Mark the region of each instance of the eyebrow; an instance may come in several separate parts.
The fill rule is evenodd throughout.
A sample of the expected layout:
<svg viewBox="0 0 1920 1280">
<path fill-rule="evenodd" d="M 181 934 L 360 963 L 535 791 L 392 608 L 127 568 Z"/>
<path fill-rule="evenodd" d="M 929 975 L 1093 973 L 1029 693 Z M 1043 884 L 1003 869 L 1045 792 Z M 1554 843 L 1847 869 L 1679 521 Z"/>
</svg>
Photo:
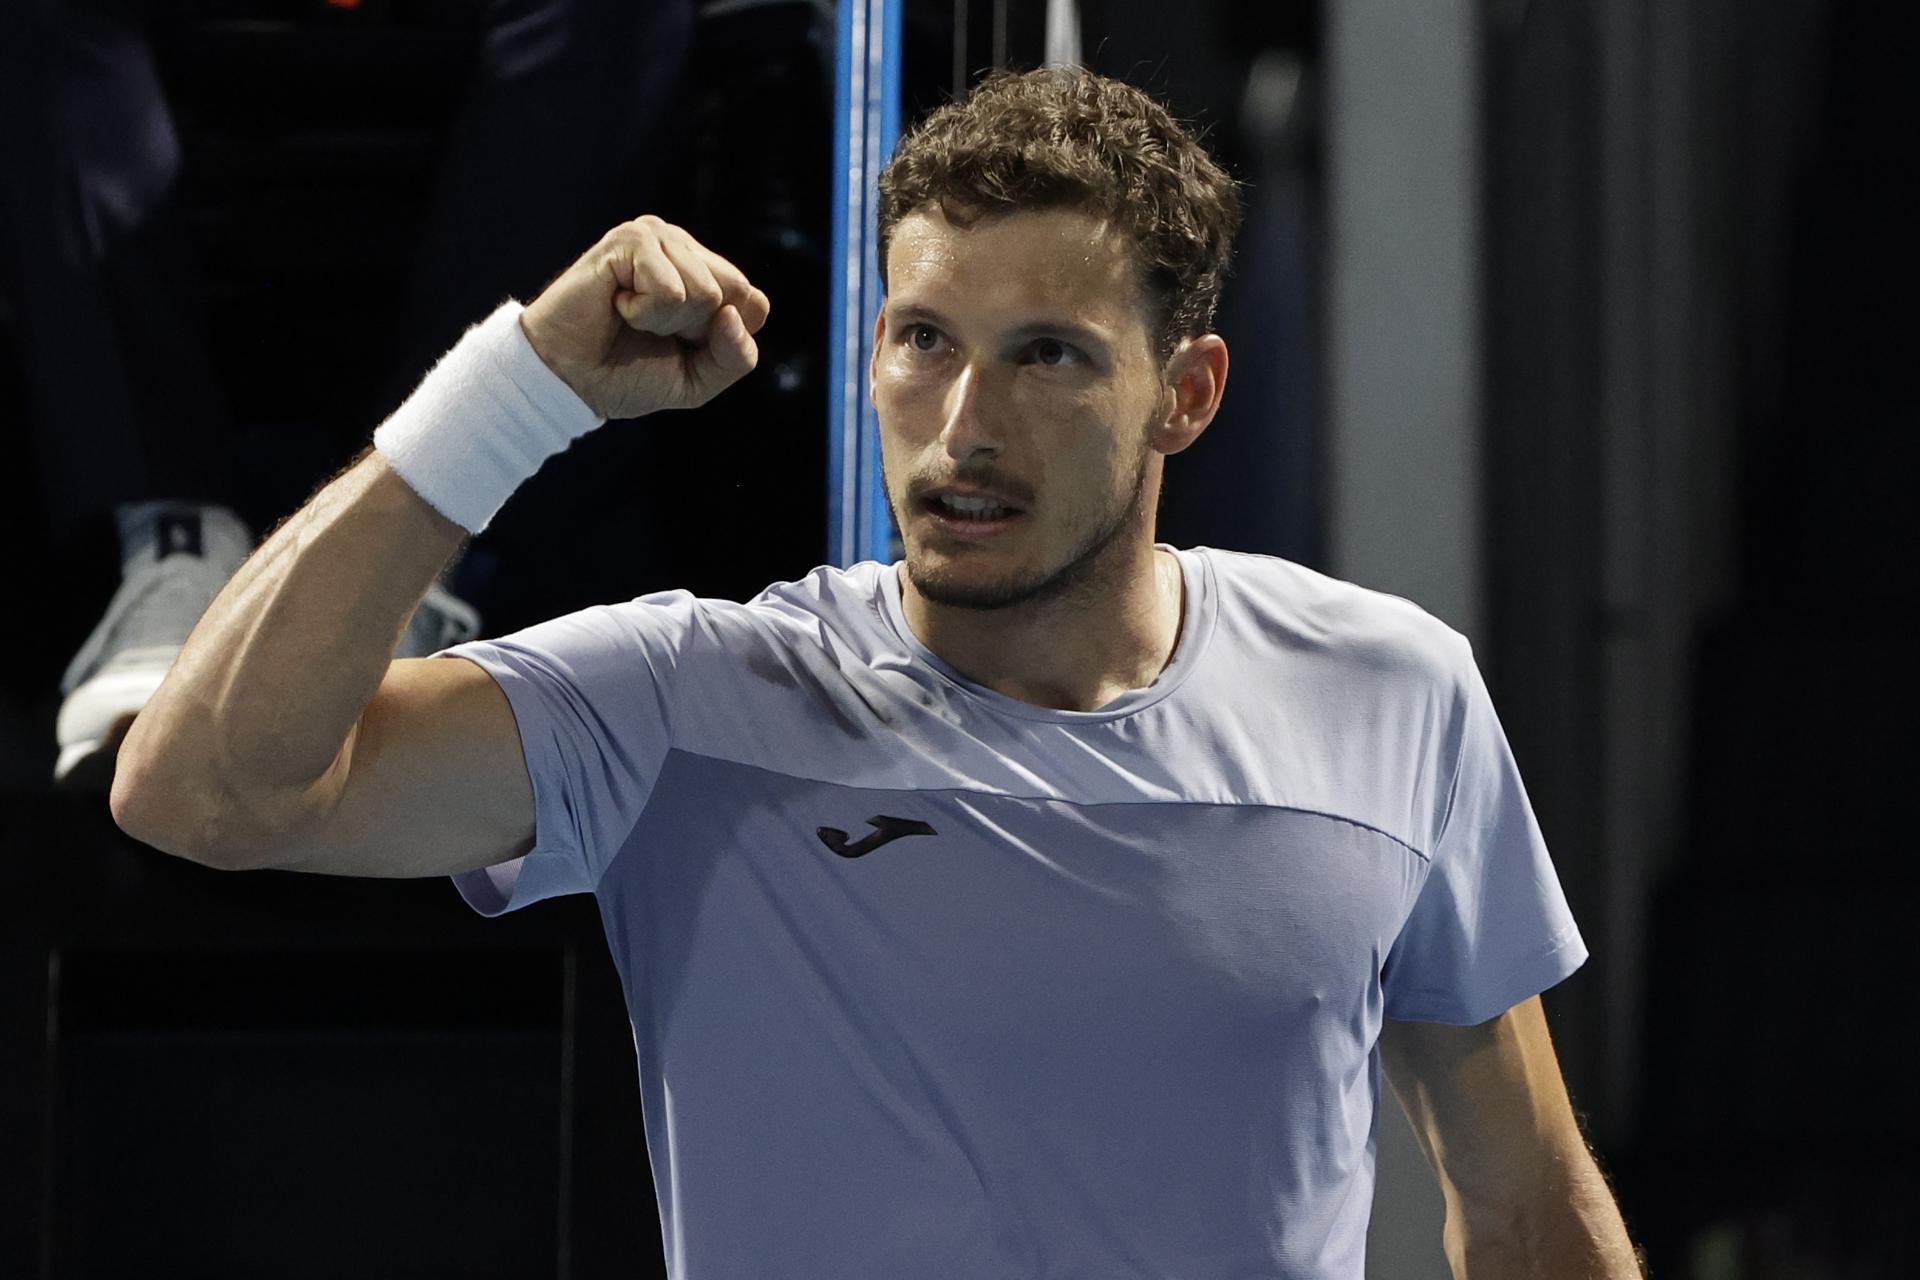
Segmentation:
<svg viewBox="0 0 1920 1280">
<path fill-rule="evenodd" d="M 1108 339 L 1098 331 L 1079 323 L 1063 319 L 1045 318 L 1021 325 L 1011 332 L 1015 341 L 1044 336 L 1063 336 L 1071 338 L 1099 352 L 1107 351 L 1110 345 Z M 947 319 L 931 308 L 919 303 L 902 303 L 894 307 L 896 323 L 925 321 L 945 330 L 952 327 Z"/>
</svg>

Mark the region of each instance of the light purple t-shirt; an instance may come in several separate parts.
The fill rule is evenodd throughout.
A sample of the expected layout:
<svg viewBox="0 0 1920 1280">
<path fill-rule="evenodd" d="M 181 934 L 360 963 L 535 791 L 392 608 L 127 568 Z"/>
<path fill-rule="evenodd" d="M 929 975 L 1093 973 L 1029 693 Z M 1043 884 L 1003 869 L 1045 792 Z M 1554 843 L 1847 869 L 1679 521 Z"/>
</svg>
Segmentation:
<svg viewBox="0 0 1920 1280">
<path fill-rule="evenodd" d="M 1360 1280 L 1374 1185 L 1382 1018 L 1475 1025 L 1560 982 L 1588 958 L 1466 638 L 1414 605 L 1272 557 L 1199 547 L 1176 551 L 1186 581 L 1182 637 L 1160 678 L 1089 713 L 1042 709 L 971 683 L 921 644 L 904 621 L 895 565 L 824 567 L 742 604 L 668 591 L 582 610 L 497 639 L 450 647 L 497 678 L 515 713 L 536 800 L 536 846 L 524 858 L 454 878 L 467 903 L 489 917 L 562 893 L 595 893 L 630 1013 L 668 1274 L 678 1280 L 744 1277 Z"/>
</svg>

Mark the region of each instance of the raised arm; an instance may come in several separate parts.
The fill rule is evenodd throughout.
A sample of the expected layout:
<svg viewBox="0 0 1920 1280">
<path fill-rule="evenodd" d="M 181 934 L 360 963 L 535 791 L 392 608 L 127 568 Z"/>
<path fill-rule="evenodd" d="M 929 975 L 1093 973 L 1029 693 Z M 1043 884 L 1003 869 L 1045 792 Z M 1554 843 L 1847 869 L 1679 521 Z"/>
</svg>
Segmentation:
<svg viewBox="0 0 1920 1280">
<path fill-rule="evenodd" d="M 216 597 L 120 747 L 110 807 L 122 830 L 164 851 L 223 868 L 281 866 L 354 875 L 432 875 L 488 865 L 531 847 L 533 795 L 509 704 L 482 669 L 458 659 L 392 660 L 403 629 L 433 580 L 470 532 L 480 531 L 516 486 L 573 438 L 603 421 L 702 404 L 752 369 L 769 302 L 737 269 L 678 228 L 650 216 L 614 228 L 525 308 L 507 306 L 466 335 L 377 434 L 373 446 L 267 538 Z"/>
</svg>

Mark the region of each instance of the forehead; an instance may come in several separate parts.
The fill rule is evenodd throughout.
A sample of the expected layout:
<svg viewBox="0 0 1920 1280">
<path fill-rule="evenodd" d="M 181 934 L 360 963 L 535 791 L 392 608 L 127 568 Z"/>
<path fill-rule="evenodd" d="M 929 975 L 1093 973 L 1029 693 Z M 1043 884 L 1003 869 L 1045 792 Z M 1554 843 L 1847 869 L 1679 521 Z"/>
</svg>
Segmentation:
<svg viewBox="0 0 1920 1280">
<path fill-rule="evenodd" d="M 889 301 L 899 306 L 922 304 L 945 313 L 1020 314 L 1071 307 L 1078 317 L 1121 331 L 1142 321 L 1135 255 L 1126 237 L 1101 218 L 1078 209 L 1053 209 L 988 215 L 962 228 L 936 208 L 911 212 L 897 223 L 888 249 Z"/>
</svg>

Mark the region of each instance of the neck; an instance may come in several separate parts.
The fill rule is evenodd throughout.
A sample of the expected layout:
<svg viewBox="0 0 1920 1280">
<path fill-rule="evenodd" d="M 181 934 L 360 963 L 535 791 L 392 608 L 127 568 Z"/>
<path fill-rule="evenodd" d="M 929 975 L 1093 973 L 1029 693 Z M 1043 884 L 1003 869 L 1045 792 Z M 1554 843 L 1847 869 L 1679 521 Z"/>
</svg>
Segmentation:
<svg viewBox="0 0 1920 1280">
<path fill-rule="evenodd" d="M 1116 541 L 1093 572 L 1073 590 L 1003 609 L 977 610 L 941 605 L 921 595 L 903 569 L 898 571 L 903 611 L 913 634 L 954 669 L 980 685 L 1032 705 L 1072 711 L 1095 711 L 1129 690 L 1153 684 L 1177 648 L 1184 609 L 1183 580 L 1177 558 L 1155 548 L 1149 531 L 1130 539 Z"/>
</svg>

